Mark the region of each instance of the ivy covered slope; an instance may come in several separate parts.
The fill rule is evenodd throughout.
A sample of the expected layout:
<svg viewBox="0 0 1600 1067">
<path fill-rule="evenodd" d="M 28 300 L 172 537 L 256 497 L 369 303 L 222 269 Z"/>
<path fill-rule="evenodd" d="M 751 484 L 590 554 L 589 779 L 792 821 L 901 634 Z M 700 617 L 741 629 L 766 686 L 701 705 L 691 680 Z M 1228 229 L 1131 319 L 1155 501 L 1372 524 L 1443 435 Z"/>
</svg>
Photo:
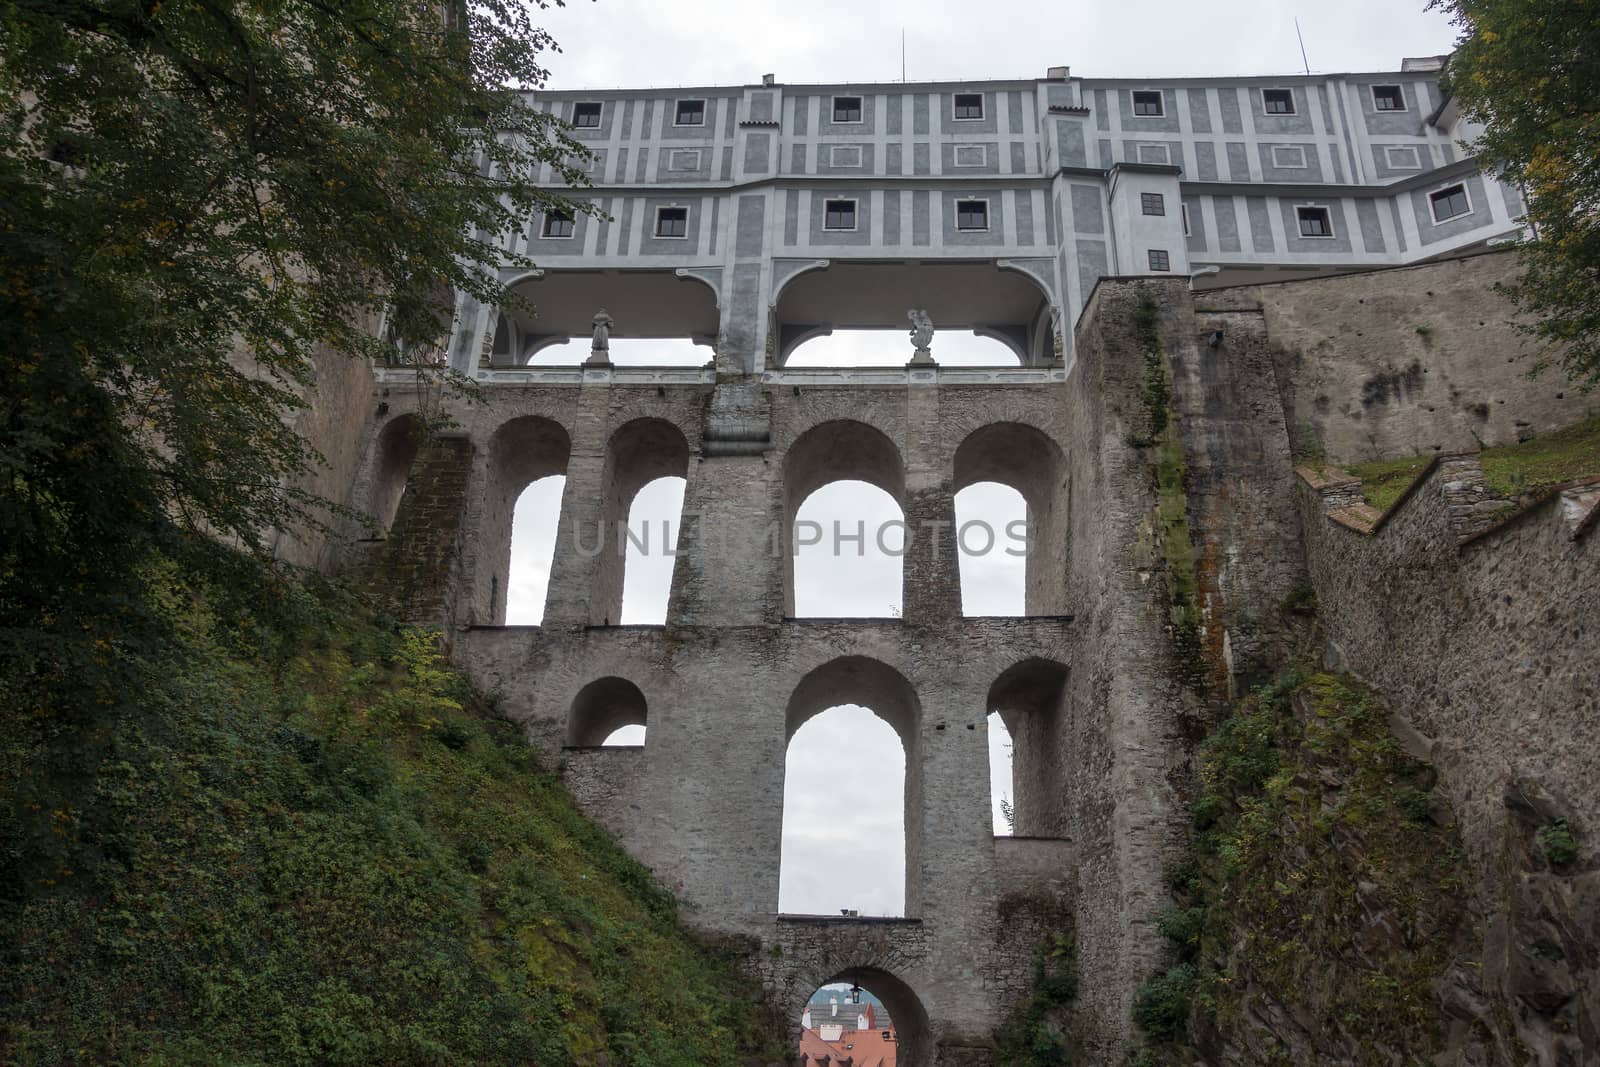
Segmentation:
<svg viewBox="0 0 1600 1067">
<path fill-rule="evenodd" d="M 1463 858 L 1441 801 L 1433 797 L 1433 768 L 1406 755 L 1394 740 L 1386 711 L 1373 695 L 1350 679 L 1330 674 L 1292 675 L 1243 699 L 1203 744 L 1199 754 L 1200 790 L 1193 807 L 1195 840 L 1173 879 L 1181 903 L 1164 916 L 1160 927 L 1175 944 L 1177 964 L 1146 982 L 1136 997 L 1134 1017 L 1147 1043 L 1137 1063 L 1248 1062 L 1258 1064 L 1427 1062 L 1444 1044 L 1435 987 L 1468 945 Z"/>
<path fill-rule="evenodd" d="M 175 636 L 90 776 L 52 776 L 51 726 L 29 721 L 6 731 L 0 793 L 24 802 L 1 823 L 0 1061 L 11 1063 L 489 1063 L 687 1065 L 738 1063 L 760 1048 L 756 1008 L 733 966 L 676 925 L 673 898 L 581 815 L 512 729 L 440 663 L 429 634 L 383 628 L 328 595 L 302 596 L 293 632 L 255 622 L 236 602 L 226 608 L 169 581 L 166 610 Z"/>
</svg>

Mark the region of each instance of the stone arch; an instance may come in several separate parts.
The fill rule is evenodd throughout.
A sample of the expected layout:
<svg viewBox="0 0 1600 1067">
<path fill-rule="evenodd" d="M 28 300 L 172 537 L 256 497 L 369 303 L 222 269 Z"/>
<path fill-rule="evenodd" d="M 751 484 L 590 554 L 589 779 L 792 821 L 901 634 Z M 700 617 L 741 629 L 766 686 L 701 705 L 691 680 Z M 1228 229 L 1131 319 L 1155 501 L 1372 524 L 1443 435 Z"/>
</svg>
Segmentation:
<svg viewBox="0 0 1600 1067">
<path fill-rule="evenodd" d="M 905 914 L 912 917 L 920 912 L 920 886 L 916 874 L 920 869 L 922 776 L 920 766 L 921 705 L 913 686 L 899 671 L 877 659 L 854 655 L 837 657 L 809 671 L 793 689 L 785 710 L 785 744 L 792 740 L 800 727 L 821 712 L 840 705 L 855 704 L 868 708 L 897 732 L 905 752 L 904 826 L 905 830 Z"/>
<path fill-rule="evenodd" d="M 953 462 L 952 491 L 957 493 L 978 482 L 994 482 L 1011 487 L 1021 494 L 1027 506 L 1028 531 L 1025 610 L 1028 615 L 1058 615 L 1066 613 L 1065 595 L 1068 564 L 1068 531 L 1065 495 L 1066 464 L 1061 448 L 1050 436 L 1033 426 L 1017 422 L 996 422 L 981 427 L 968 434 L 956 449 Z M 1006 544 L 1005 531 L 995 531 L 1000 544 Z"/>
<path fill-rule="evenodd" d="M 427 429 L 421 418 L 409 412 L 390 419 L 378 432 L 374 446 L 365 510 L 377 526 L 376 533 L 381 537 L 391 528 L 402 499 L 410 471 L 420 450 Z"/>
<path fill-rule="evenodd" d="M 506 587 L 511 555 L 512 521 L 517 499 L 531 483 L 545 477 L 566 474 L 572 444 L 565 426 L 545 416 L 529 415 L 510 419 L 495 430 L 488 442 L 482 516 L 478 536 L 477 566 L 474 581 L 474 617 L 496 625 L 504 623 L 506 612 Z"/>
<path fill-rule="evenodd" d="M 800 507 L 814 491 L 834 482 L 848 480 L 862 481 L 889 493 L 905 515 L 905 470 L 900 451 L 884 432 L 864 422 L 844 419 L 818 423 L 800 434 L 785 451 L 783 473 L 784 497 L 784 521 L 783 532 L 785 613 L 792 618 L 795 610 L 794 579 L 794 526 Z"/>
<path fill-rule="evenodd" d="M 599 555 L 591 598 L 591 624 L 610 625 L 620 620 L 627 545 L 625 532 L 633 499 L 645 485 L 662 477 L 687 477 L 690 448 L 683 431 L 671 421 L 651 415 L 628 420 L 615 430 L 608 441 L 603 482 L 603 504 L 600 512 L 603 532 L 603 550 Z M 584 539 L 592 537 L 592 531 L 583 531 Z"/>
<path fill-rule="evenodd" d="M 931 1063 L 935 1049 L 930 1021 L 922 1001 L 910 984 L 889 970 L 871 964 L 845 967 L 827 972 L 828 976 L 817 982 L 793 1008 L 789 1017 L 797 1020 L 817 989 L 836 983 L 848 983 L 859 986 L 877 997 L 889 1014 L 896 1037 L 896 1062 L 910 1066 Z"/>
<path fill-rule="evenodd" d="M 579 690 L 570 707 L 565 738 L 566 747 L 599 747 L 618 728 L 631 725 L 647 726 L 647 703 L 641 690 L 631 682 L 621 677 L 609 676 L 592 681 Z"/>
<path fill-rule="evenodd" d="M 1066 786 L 1063 770 L 1067 666 L 1057 661 L 1034 656 L 1016 663 L 1000 674 L 990 688 L 987 699 L 987 711 L 998 713 L 1013 741 L 1014 833 L 1022 837 L 1057 837 L 1065 835 L 1064 793 Z"/>
</svg>

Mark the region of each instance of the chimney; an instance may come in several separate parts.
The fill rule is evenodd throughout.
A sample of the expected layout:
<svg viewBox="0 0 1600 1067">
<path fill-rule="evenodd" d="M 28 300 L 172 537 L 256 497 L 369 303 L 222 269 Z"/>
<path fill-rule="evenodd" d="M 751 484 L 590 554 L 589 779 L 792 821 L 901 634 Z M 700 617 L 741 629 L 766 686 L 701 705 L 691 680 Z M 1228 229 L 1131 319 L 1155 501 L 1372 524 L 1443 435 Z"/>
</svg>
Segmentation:
<svg viewBox="0 0 1600 1067">
<path fill-rule="evenodd" d="M 1070 66 L 1052 66 L 1047 69 L 1047 80 L 1054 81 L 1064 81 L 1069 79 L 1070 75 Z"/>
<path fill-rule="evenodd" d="M 831 1007 L 832 1005 L 831 1015 L 837 1018 L 839 1001 L 837 996 L 831 997 Z"/>
<path fill-rule="evenodd" d="M 772 87 L 776 85 L 775 77 L 775 73 L 767 73 L 762 75 L 762 85 L 765 87 Z"/>
</svg>

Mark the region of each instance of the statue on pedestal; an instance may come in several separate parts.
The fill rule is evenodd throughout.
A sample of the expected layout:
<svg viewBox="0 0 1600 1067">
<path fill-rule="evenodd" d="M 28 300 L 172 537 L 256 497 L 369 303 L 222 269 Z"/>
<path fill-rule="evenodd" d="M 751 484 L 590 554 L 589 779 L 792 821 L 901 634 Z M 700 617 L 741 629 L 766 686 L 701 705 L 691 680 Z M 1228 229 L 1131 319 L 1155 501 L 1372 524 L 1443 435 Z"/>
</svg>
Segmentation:
<svg viewBox="0 0 1600 1067">
<path fill-rule="evenodd" d="M 593 327 L 591 353 L 585 365 L 602 366 L 609 366 L 611 362 L 609 356 L 609 335 L 615 320 L 602 307 L 592 319 Z"/>
<path fill-rule="evenodd" d="M 932 321 L 925 310 L 913 309 L 908 312 L 908 318 L 911 322 L 910 339 L 915 352 L 909 365 L 932 365 L 934 361 L 931 355 L 931 342 L 934 332 Z"/>
</svg>

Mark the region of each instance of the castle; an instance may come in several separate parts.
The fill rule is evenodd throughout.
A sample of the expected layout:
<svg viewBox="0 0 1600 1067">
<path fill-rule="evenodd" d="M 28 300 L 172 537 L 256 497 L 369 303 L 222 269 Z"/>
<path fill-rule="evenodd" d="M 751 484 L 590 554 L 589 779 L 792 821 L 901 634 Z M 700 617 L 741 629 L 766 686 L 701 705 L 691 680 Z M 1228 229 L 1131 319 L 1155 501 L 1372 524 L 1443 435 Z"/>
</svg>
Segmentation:
<svg viewBox="0 0 1600 1067">
<path fill-rule="evenodd" d="M 1439 88 L 1437 59 L 1381 74 L 1237 79 L 1086 80 L 1058 67 L 1036 81 L 540 93 L 534 98 L 592 148 L 593 214 L 544 213 L 514 239 L 540 269 L 507 276 L 537 314 L 456 300 L 447 361 L 479 383 L 479 403 L 456 404 L 407 367 L 378 368 L 311 427 L 348 499 L 386 533 L 361 551 L 412 618 L 446 627 L 453 656 L 559 766 L 578 800 L 677 893 L 691 922 L 750 940 L 752 966 L 792 1018 L 818 985 L 843 980 L 871 989 L 895 1018 L 903 1064 L 986 1064 L 987 1035 L 1029 991 L 1037 946 L 1065 922 L 1077 928 L 1084 1028 L 1103 1049 L 1128 1036 L 1131 990 L 1163 957 L 1153 921 L 1167 897 L 1162 871 L 1183 839 L 1184 716 L 1236 693 L 1289 653 L 1297 624 L 1282 604 L 1309 585 L 1323 602 L 1330 648 L 1402 706 L 1442 772 L 1476 862 L 1491 864 L 1506 820 L 1495 792 L 1511 774 L 1546 780 L 1575 820 L 1595 815 L 1588 756 L 1559 743 L 1593 703 L 1597 570 L 1592 495 L 1575 488 L 1512 524 L 1463 527 L 1440 478 L 1471 482 L 1471 458 L 1443 461 L 1380 530 L 1329 522 L 1325 488 L 1296 475 L 1293 451 L 1309 433 L 1332 462 L 1462 452 L 1558 427 L 1583 415 L 1582 398 L 1522 374 L 1534 359 L 1494 290 L 1509 256 L 1477 253 L 1520 232 L 1520 199 L 1456 146 L 1471 134 Z M 906 750 L 906 917 L 881 919 L 776 914 L 785 745 L 798 727 L 825 707 L 863 703 L 895 727 Z M 863 480 L 892 495 L 914 533 L 904 559 L 903 619 L 794 619 L 792 532 L 798 506 L 819 486 Z M 1030 528 L 1024 617 L 963 617 L 951 533 L 955 492 L 979 481 L 1011 485 L 1027 500 Z M 617 626 L 625 545 L 617 531 L 638 488 L 665 474 L 685 478 L 685 519 L 665 626 Z M 549 473 L 567 476 L 544 624 L 504 627 L 512 507 L 523 488 Z M 838 328 L 906 329 L 911 310 L 928 315 L 932 347 L 885 334 L 907 367 L 804 369 L 784 366 L 799 343 Z M 985 718 L 1000 711 L 1016 744 L 1016 837 L 996 838 L 990 826 Z M 703 366 L 612 366 L 607 338 L 691 339 L 707 347 Z M 1016 366 L 940 368 L 938 332 L 969 329 L 1005 344 Z M 592 337 L 584 365 L 528 365 L 543 347 Z M 643 748 L 597 747 L 616 725 L 649 722 Z M 455 426 L 425 440 L 415 430 L 443 404 Z M 1478 603 L 1503 581 L 1520 591 L 1497 608 Z M 1485 669 L 1503 657 L 1538 663 L 1523 671 Z M 1407 601 L 1390 603 L 1381 590 L 1405 578 Z M 1520 593 L 1555 584 L 1565 599 Z"/>
</svg>

